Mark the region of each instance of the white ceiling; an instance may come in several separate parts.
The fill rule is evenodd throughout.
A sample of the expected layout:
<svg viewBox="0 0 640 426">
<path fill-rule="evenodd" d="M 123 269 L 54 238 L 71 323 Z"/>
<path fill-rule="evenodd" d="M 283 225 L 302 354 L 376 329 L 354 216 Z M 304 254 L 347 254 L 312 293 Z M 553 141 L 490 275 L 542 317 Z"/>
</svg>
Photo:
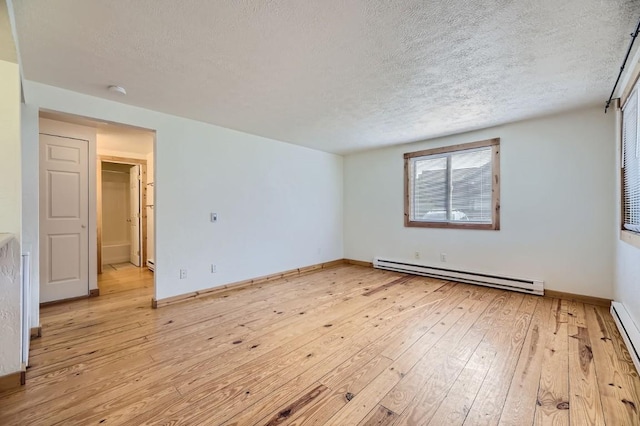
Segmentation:
<svg viewBox="0 0 640 426">
<path fill-rule="evenodd" d="M 18 42 L 25 78 L 89 94 L 330 152 L 340 153 L 418 140 L 485 127 L 588 105 L 605 104 L 640 12 L 639 0 L 436 1 L 414 0 L 233 1 L 181 0 L 33 0 L 14 2 Z M 105 90 L 110 83 L 125 86 L 129 94 L 122 98 Z"/>
</svg>

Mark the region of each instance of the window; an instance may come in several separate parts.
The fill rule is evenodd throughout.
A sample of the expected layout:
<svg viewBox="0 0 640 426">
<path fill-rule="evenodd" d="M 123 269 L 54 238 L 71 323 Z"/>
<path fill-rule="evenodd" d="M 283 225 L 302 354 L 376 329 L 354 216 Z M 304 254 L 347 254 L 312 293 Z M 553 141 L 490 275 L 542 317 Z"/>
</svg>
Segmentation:
<svg viewBox="0 0 640 426">
<path fill-rule="evenodd" d="M 623 191 L 623 229 L 634 232 L 640 233 L 640 138 L 638 133 L 639 115 L 639 100 L 636 88 L 628 98 L 623 108 L 622 121 L 622 145 Z"/>
<path fill-rule="evenodd" d="M 404 154 L 405 162 L 405 227 L 428 227 L 499 230 L 499 138 L 489 140 Z"/>
</svg>

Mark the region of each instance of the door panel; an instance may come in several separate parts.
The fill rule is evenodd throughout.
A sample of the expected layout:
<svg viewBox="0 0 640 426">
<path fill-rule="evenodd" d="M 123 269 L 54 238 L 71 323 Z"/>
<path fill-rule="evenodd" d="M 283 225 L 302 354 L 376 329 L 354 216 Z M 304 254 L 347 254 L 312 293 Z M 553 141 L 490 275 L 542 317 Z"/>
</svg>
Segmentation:
<svg viewBox="0 0 640 426">
<path fill-rule="evenodd" d="M 50 145 L 48 148 L 48 159 L 50 160 L 65 161 L 77 164 L 80 163 L 81 150 L 77 148 L 71 147 L 54 146 Z"/>
<path fill-rule="evenodd" d="M 88 271 L 88 194 L 88 141 L 40 134 L 40 225 L 41 269 L 40 290 L 41 302 L 46 302 L 88 295 L 89 288 Z"/>
<path fill-rule="evenodd" d="M 61 234 L 57 235 L 49 235 L 49 241 L 50 265 L 51 269 L 49 278 L 51 283 L 61 282 L 71 280 L 77 280 L 81 279 L 81 270 L 79 249 L 81 245 L 79 238 L 79 234 Z"/>
<path fill-rule="evenodd" d="M 74 173 L 54 171 L 48 171 L 48 180 L 50 196 L 49 197 L 49 210 L 48 219 L 81 219 L 80 193 L 81 189 L 81 178 L 80 173 Z"/>
</svg>

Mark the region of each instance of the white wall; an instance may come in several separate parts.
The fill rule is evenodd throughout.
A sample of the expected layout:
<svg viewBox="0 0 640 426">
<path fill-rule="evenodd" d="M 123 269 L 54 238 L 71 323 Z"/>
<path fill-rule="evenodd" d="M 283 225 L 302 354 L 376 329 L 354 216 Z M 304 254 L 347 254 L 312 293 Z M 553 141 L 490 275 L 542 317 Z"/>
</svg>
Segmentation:
<svg viewBox="0 0 640 426">
<path fill-rule="evenodd" d="M 199 122 L 113 102 L 29 81 L 24 81 L 25 103 L 37 107 L 156 130 L 156 198 L 156 298 L 162 298 L 295 268 L 342 258 L 342 180 L 343 166 L 341 157 Z M 218 212 L 219 222 L 215 224 L 209 222 L 209 212 Z M 188 269 L 188 279 L 179 280 L 179 268 Z M 216 263 L 218 272 L 211 275 L 210 263 Z"/>
<path fill-rule="evenodd" d="M 139 159 L 146 159 L 149 154 L 153 152 L 154 132 L 133 132 L 123 131 L 119 133 L 117 129 L 113 129 L 108 132 L 99 128 L 97 131 L 96 142 L 97 140 L 97 151 L 99 155 L 115 156 Z"/>
<path fill-rule="evenodd" d="M 22 208 L 21 193 L 21 183 L 20 112 L 20 88 L 19 69 L 17 64 L 0 60 L 0 233 L 12 234 L 12 238 L 0 234 L 0 306 L 0 377 L 20 371 L 21 365 L 21 307 L 20 294 L 21 284 L 20 263 L 21 213 Z"/>
<path fill-rule="evenodd" d="M 345 257 L 370 262 L 376 255 L 412 260 L 416 251 L 421 252 L 421 261 L 428 264 L 439 264 L 439 253 L 447 253 L 447 266 L 543 280 L 547 289 L 608 298 L 613 298 L 613 239 L 611 234 L 617 200 L 612 190 L 615 180 L 615 149 L 611 141 L 615 125 L 614 114 L 603 115 L 602 108 L 598 107 L 422 142 L 345 156 L 344 220 Z M 436 147 L 501 137 L 501 231 L 412 228 L 403 227 L 403 153 Z"/>
<path fill-rule="evenodd" d="M 20 123 L 20 86 L 19 69 L 17 64 L 0 60 L 0 232 L 13 233 L 19 240 L 21 232 L 21 172 Z"/>
</svg>

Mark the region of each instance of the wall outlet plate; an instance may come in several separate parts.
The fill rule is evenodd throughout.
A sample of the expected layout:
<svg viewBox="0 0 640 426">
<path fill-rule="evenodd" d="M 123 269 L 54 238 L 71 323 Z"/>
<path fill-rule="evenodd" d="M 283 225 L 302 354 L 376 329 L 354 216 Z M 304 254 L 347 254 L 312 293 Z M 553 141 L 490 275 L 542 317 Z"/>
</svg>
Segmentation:
<svg viewBox="0 0 640 426">
<path fill-rule="evenodd" d="M 187 270 L 185 269 L 180 269 L 180 279 L 186 279 L 187 277 Z"/>
</svg>

